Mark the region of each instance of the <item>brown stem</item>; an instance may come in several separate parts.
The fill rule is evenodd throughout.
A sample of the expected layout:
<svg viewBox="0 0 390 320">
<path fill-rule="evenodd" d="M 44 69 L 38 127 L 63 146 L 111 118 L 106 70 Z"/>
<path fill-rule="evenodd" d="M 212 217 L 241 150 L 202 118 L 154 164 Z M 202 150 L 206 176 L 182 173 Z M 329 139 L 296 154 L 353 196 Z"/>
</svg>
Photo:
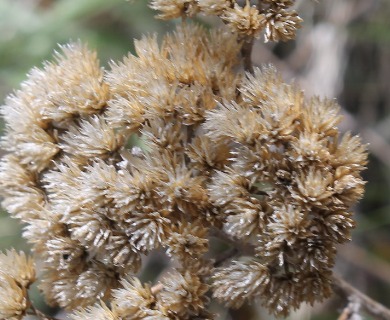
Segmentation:
<svg viewBox="0 0 390 320">
<path fill-rule="evenodd" d="M 366 312 L 366 313 L 371 315 L 379 319 L 390 320 L 390 310 L 378 302 L 372 299 L 348 283 L 338 275 L 333 275 L 333 290 L 340 296 L 350 301 L 356 301 L 360 303 L 360 308 Z"/>
<path fill-rule="evenodd" d="M 358 301 L 350 301 L 346 307 L 344 309 L 340 315 L 337 320 L 346 320 L 353 319 L 353 317 L 360 319 L 361 318 L 359 314 L 360 306 L 360 302 Z"/>
<path fill-rule="evenodd" d="M 249 304 L 245 304 L 238 309 L 229 309 L 229 315 L 231 320 L 242 320 L 253 319 L 257 319 L 259 318 L 255 316 L 257 315 L 252 305 Z"/>
<path fill-rule="evenodd" d="M 233 239 L 228 235 L 221 230 L 217 228 L 212 228 L 210 231 L 210 236 L 214 237 L 226 242 L 238 250 L 239 253 L 242 254 L 250 256 L 255 254 L 255 249 L 253 245 L 240 242 L 240 241 Z"/>
<path fill-rule="evenodd" d="M 218 267 L 222 265 L 223 263 L 236 255 L 240 251 L 236 248 L 232 248 L 223 252 L 216 258 L 214 263 L 214 267 Z"/>
<path fill-rule="evenodd" d="M 253 37 L 248 37 L 242 41 L 244 41 L 244 42 L 241 48 L 241 54 L 243 59 L 243 63 L 245 71 L 250 72 L 252 75 L 254 72 L 251 56 L 253 47 L 254 39 Z"/>
<path fill-rule="evenodd" d="M 157 284 L 152 287 L 151 288 L 151 292 L 154 296 L 155 295 L 163 289 L 163 284 L 161 283 L 159 283 Z"/>
</svg>

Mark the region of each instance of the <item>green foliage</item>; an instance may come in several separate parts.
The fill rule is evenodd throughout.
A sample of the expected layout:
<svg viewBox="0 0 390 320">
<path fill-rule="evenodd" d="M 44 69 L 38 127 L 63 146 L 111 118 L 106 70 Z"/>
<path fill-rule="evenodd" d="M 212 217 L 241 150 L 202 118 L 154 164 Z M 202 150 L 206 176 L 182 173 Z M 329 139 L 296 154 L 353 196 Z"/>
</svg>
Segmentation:
<svg viewBox="0 0 390 320">
<path fill-rule="evenodd" d="M 132 49 L 132 38 L 138 38 L 143 34 L 171 28 L 169 23 L 159 21 L 153 18 L 154 14 L 147 6 L 146 1 L 138 1 L 131 4 L 122 0 L 97 0 L 79 1 L 67 0 L 47 1 L 48 5 L 34 6 L 34 1 L 12 0 L 0 0 L 0 100 L 4 100 L 5 95 L 13 88 L 17 88 L 19 83 L 24 80 L 29 69 L 35 65 L 40 66 L 45 59 L 49 59 L 53 50 L 57 48 L 57 44 L 66 43 L 71 39 L 76 40 L 80 39 L 84 43 L 88 43 L 90 48 L 96 48 L 102 62 L 119 59 Z"/>
</svg>

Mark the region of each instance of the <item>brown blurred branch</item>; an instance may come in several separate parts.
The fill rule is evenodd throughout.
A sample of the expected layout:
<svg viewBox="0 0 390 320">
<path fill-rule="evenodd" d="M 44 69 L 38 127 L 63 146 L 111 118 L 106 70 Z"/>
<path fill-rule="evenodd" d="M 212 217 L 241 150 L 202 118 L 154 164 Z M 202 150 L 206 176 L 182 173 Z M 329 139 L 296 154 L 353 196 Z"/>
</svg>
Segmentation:
<svg viewBox="0 0 390 320">
<path fill-rule="evenodd" d="M 352 299 L 344 309 L 340 315 L 337 320 L 347 320 L 354 319 L 351 317 L 354 317 L 359 316 L 359 312 L 361 307 L 360 302 L 355 299 L 353 302 Z M 358 318 L 359 319 L 362 317 Z"/>
<path fill-rule="evenodd" d="M 333 288 L 334 292 L 343 298 L 349 301 L 353 301 L 360 304 L 361 309 L 370 315 L 383 320 L 390 320 L 390 310 L 378 302 L 372 299 L 351 285 L 338 275 L 334 274 L 333 277 Z"/>
<path fill-rule="evenodd" d="M 352 242 L 346 246 L 341 247 L 339 257 L 344 260 L 367 272 L 379 280 L 390 284 L 390 264 L 376 256 L 354 244 Z"/>
</svg>

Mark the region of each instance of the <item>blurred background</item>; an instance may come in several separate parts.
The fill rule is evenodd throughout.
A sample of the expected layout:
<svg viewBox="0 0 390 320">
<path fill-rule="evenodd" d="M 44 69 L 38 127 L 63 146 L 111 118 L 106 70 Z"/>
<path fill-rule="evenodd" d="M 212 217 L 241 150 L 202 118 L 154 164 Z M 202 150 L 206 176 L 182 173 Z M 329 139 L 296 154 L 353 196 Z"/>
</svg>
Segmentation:
<svg viewBox="0 0 390 320">
<path fill-rule="evenodd" d="M 369 144 L 370 162 L 364 176 L 367 181 L 365 197 L 355 209 L 358 224 L 353 233 L 353 242 L 339 248 L 336 270 L 355 286 L 376 300 L 390 307 L 390 18 L 390 0 L 329 0 L 323 1 L 297 0 L 298 11 L 304 20 L 303 27 L 298 33 L 297 40 L 278 44 L 264 44 L 261 38 L 254 45 L 253 60 L 256 65 L 270 63 L 275 64 L 286 80 L 295 80 L 307 94 L 337 99 L 343 108 L 344 119 L 341 130 L 360 134 L 364 142 Z M 173 28 L 176 21 L 160 21 L 153 18 L 155 13 L 146 5 L 148 1 L 100 0 L 0 0 L 0 102 L 26 78 L 26 73 L 34 66 L 41 67 L 44 60 L 50 60 L 53 51 L 61 44 L 78 39 L 89 44 L 90 48 L 97 50 L 102 65 L 107 67 L 110 60 L 119 60 L 133 49 L 133 38 L 140 38 L 142 34 L 156 32 L 160 35 Z M 29 250 L 21 236 L 21 225 L 2 212 L 0 216 L 0 249 L 11 248 Z M 304 306 L 288 319 L 336 319 L 344 306 L 336 297 L 314 307 Z M 260 310 L 254 311 L 255 307 L 245 307 L 238 312 L 221 315 L 221 319 L 232 320 L 273 319 Z M 199 16 L 199 22 L 208 26 L 219 25 L 219 21 Z M 47 309 L 34 287 L 34 299 L 40 309 Z"/>
</svg>

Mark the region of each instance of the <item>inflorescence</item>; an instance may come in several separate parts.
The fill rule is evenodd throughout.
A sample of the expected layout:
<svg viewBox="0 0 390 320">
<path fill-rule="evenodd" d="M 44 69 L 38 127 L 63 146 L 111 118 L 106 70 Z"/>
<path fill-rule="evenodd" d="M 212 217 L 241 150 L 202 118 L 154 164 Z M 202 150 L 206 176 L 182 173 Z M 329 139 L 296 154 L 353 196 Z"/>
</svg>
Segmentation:
<svg viewBox="0 0 390 320">
<path fill-rule="evenodd" d="M 6 132 L 1 145 L 9 152 L 0 162 L 0 180 L 3 205 L 11 215 L 25 224 L 23 235 L 32 245 L 35 258 L 40 261 L 40 288 L 49 303 L 73 311 L 71 319 L 214 319 L 207 308 L 211 295 L 229 307 L 240 307 L 245 301 L 258 298 L 271 313 L 284 316 L 304 302 L 321 301 L 331 294 L 331 277 L 337 245 L 349 240 L 354 223 L 351 208 L 363 194 L 364 186 L 360 173 L 366 164 L 366 149 L 358 137 L 339 133 L 337 126 L 341 119 L 337 102 L 316 97 L 307 100 L 296 84 L 286 84 L 272 66 L 257 67 L 253 74 L 240 71 L 240 34 L 255 36 L 264 29 L 266 40 L 285 40 L 293 38 L 301 20 L 294 11 L 287 11 L 294 1 L 260 1 L 258 6 L 222 0 L 164 1 L 155 0 L 150 3 L 164 19 L 191 16 L 198 12 L 218 16 L 239 34 L 224 29 L 208 31 L 186 22 L 159 44 L 155 35 L 135 42 L 136 55 L 129 55 L 106 70 L 100 66 L 95 53 L 80 43 L 68 44 L 55 54 L 55 60 L 31 71 L 19 90 L 9 96 L 1 111 L 6 123 Z M 1 284 L 0 316 L 21 319 L 30 305 L 26 291 L 35 278 L 33 263 L 23 254 L 10 251 L 1 256 Z M 142 257 L 161 247 L 175 264 L 156 286 L 141 283 L 136 275 L 142 266 Z M 233 261 L 224 261 L 218 268 L 207 254 L 214 235 L 221 235 L 245 248 Z"/>
</svg>

